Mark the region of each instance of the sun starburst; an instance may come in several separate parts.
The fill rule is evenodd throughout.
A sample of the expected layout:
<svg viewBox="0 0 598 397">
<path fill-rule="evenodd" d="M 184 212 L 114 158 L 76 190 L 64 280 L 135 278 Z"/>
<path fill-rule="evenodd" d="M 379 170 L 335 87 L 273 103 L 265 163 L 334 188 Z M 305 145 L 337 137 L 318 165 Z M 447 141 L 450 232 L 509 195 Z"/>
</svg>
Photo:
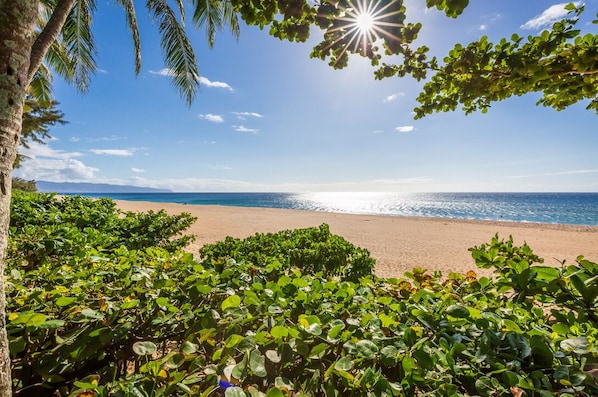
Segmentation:
<svg viewBox="0 0 598 397">
<path fill-rule="evenodd" d="M 348 0 L 345 7 L 337 6 L 342 11 L 337 20 L 343 22 L 338 26 L 330 30 L 338 33 L 337 39 L 332 45 L 342 44 L 344 48 L 343 53 L 347 51 L 359 53 L 370 56 L 372 46 L 381 39 L 394 40 L 401 40 L 393 34 L 393 30 L 402 26 L 399 22 L 393 21 L 393 17 L 401 14 L 399 0 L 379 0 L 375 1 L 367 0 Z"/>
</svg>

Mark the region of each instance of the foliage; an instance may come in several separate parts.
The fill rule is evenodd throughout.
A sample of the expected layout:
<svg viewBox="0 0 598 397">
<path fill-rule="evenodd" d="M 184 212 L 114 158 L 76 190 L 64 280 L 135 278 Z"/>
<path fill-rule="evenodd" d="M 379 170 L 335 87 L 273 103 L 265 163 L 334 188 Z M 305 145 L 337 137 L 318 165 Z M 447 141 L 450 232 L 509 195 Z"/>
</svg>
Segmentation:
<svg viewBox="0 0 598 397">
<path fill-rule="evenodd" d="M 25 99 L 25 104 L 23 116 L 21 138 L 21 145 L 26 148 L 29 148 L 29 142 L 44 143 L 44 139 L 50 139 L 49 128 L 57 124 L 65 124 L 63 113 L 56 109 L 58 102 L 54 101 L 44 102 L 29 97 Z M 25 157 L 19 153 L 13 167 L 18 168 Z"/>
<path fill-rule="evenodd" d="M 369 251 L 356 247 L 341 237 L 331 233 L 328 225 L 323 224 L 317 228 L 311 228 L 296 230 L 287 230 L 276 233 L 256 234 L 243 240 L 229 237 L 218 243 L 206 245 L 199 250 L 201 259 L 212 264 L 223 264 L 229 259 L 241 260 L 259 267 L 267 265 L 269 261 L 276 260 L 282 264 L 281 272 L 296 268 L 305 274 L 314 274 L 322 271 L 323 276 L 328 278 L 338 276 L 342 280 L 349 280 L 356 281 L 371 274 L 376 261 L 370 257 Z"/>
<path fill-rule="evenodd" d="M 417 119 L 433 112 L 454 111 L 460 104 L 466 114 L 479 110 L 485 113 L 493 102 L 533 92 L 539 92 L 543 94 L 536 104 L 560 110 L 578 102 L 588 100 L 587 109 L 592 109 L 598 113 L 598 35 L 588 33 L 583 35 L 576 25 L 583 10 L 583 5 L 578 9 L 571 5 L 569 18 L 555 23 L 550 30 L 545 30 L 536 36 L 529 36 L 526 40 L 514 33 L 509 41 L 504 38 L 495 44 L 490 42 L 485 35 L 477 41 L 464 46 L 457 44 L 444 59 L 444 65 L 438 69 L 417 98 L 420 106 L 415 109 Z M 400 73 L 401 68 L 388 66 L 379 70 L 377 76 L 384 77 Z"/>
<path fill-rule="evenodd" d="M 495 239 L 471 250 L 478 266 L 495 269 L 495 279 L 476 277 L 475 273 L 442 275 L 415 268 L 401 279 L 381 279 L 371 275 L 352 281 L 325 274 L 328 269 L 292 266 L 274 247 L 289 247 L 288 233 L 298 236 L 293 241 L 299 245 L 300 237 L 326 235 L 324 242 L 336 243 L 324 227 L 254 237 L 272 247 L 255 255 L 259 264 L 239 258 L 198 262 L 189 254 L 150 247 L 130 249 L 126 240 L 115 249 L 112 239 L 103 240 L 89 230 L 86 249 L 55 250 L 54 258 L 31 267 L 19 261 L 22 227 L 13 227 L 7 284 L 8 322 L 16 395 L 51 395 L 56 389 L 62 396 L 208 396 L 219 390 L 226 396 L 344 396 L 355 395 L 390 396 L 589 396 L 598 394 L 598 384 L 593 377 L 598 360 L 596 308 L 598 265 L 579 256 L 577 264 L 554 269 L 534 264 L 540 261 L 527 246 L 514 247 L 512 241 Z M 57 199 L 50 195 L 28 195 L 12 202 L 16 219 L 49 220 L 61 217 L 76 226 L 78 214 L 86 225 L 96 219 L 114 220 L 112 202 L 74 199 L 75 209 L 57 211 Z M 241 250 L 252 238 L 223 245 Z M 47 238 L 55 247 L 72 238 Z M 308 258 L 312 253 L 307 249 L 298 250 Z"/>
<path fill-rule="evenodd" d="M 10 228 L 11 238 L 9 243 L 7 260 L 27 269 L 34 269 L 43 264 L 58 265 L 69 256 L 84 256 L 90 248 L 110 253 L 124 245 L 130 249 L 141 249 L 151 247 L 159 247 L 171 252 L 186 246 L 194 240 L 194 236 L 180 236 L 196 219 L 189 214 L 169 215 L 164 211 L 143 213 L 123 212 L 117 209 L 115 203 L 109 199 L 94 199 L 77 196 L 66 196 L 59 198 L 52 194 L 13 192 Z"/>
<path fill-rule="evenodd" d="M 15 190 L 19 190 L 29 192 L 36 192 L 37 190 L 36 182 L 35 181 L 31 181 L 25 180 L 21 178 L 14 178 L 13 176 L 12 181 L 12 189 Z"/>
</svg>

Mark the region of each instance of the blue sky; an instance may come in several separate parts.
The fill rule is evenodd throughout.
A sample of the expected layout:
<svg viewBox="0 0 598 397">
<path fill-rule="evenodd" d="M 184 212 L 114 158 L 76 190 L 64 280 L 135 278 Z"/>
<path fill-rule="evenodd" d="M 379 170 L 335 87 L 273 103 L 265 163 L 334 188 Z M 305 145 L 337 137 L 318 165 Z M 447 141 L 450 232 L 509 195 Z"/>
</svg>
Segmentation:
<svg viewBox="0 0 598 397">
<path fill-rule="evenodd" d="M 539 95 L 531 94 L 494 104 L 487 114 L 442 113 L 413 121 L 415 99 L 423 84 L 409 78 L 374 81 L 373 69 L 365 59 L 352 58 L 348 68 L 336 71 L 320 60 L 308 58 L 320 32 L 313 32 L 309 43 L 284 43 L 253 27 L 242 26 L 239 41 L 227 32 L 217 33 L 214 49 L 207 48 L 204 32 L 191 27 L 188 31 L 199 60 L 202 87 L 194 103 L 188 108 L 168 80 L 155 30 L 142 3 L 137 1 L 142 43 L 142 71 L 135 77 L 132 41 L 124 23 L 124 13 L 110 0 L 99 0 L 94 25 L 99 70 L 85 95 L 56 78 L 53 92 L 69 124 L 51 129 L 52 140 L 43 146 L 35 145 L 23 153 L 31 157 L 15 174 L 24 178 L 60 182 L 87 182 L 136 185 L 183 191 L 381 191 L 404 192 L 443 191 L 598 191 L 598 116 L 582 103 L 560 112 L 534 105 Z M 473 0 L 462 16 L 453 20 L 436 11 L 423 8 L 423 0 L 406 1 L 409 20 L 424 23 L 417 43 L 429 46 L 435 54 L 442 56 L 457 42 L 466 44 L 486 34 L 492 42 L 515 33 L 525 36 L 537 33 L 559 15 L 558 1 Z M 597 33 L 598 26 L 590 23 L 598 11 L 598 0 L 589 0 L 579 26 L 583 31 Z"/>
</svg>

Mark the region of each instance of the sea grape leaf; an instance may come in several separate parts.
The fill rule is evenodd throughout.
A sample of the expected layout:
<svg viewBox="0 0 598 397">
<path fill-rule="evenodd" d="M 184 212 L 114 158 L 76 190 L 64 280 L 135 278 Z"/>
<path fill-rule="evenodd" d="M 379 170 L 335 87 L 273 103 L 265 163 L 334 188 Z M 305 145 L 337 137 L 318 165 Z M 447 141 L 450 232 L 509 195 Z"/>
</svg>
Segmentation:
<svg viewBox="0 0 598 397">
<path fill-rule="evenodd" d="M 60 296 L 55 302 L 56 305 L 60 307 L 66 306 L 76 301 L 78 299 L 74 297 L 70 297 Z"/>
<path fill-rule="evenodd" d="M 146 355 L 150 355 L 156 352 L 157 348 L 156 344 L 150 341 L 140 341 L 134 343 L 132 348 L 134 352 L 138 355 L 142 356 Z"/>
<path fill-rule="evenodd" d="M 588 353 L 590 344 L 587 337 L 578 337 L 566 339 L 561 342 L 561 349 L 562 349 L 568 352 L 573 352 L 573 353 L 582 355 Z"/>
<path fill-rule="evenodd" d="M 267 377 L 267 372 L 265 366 L 265 357 L 257 350 L 252 350 L 250 354 L 250 359 L 249 364 L 250 368 L 256 376 L 261 377 Z"/>
<path fill-rule="evenodd" d="M 225 342 L 225 346 L 226 348 L 230 348 L 234 347 L 240 343 L 244 338 L 243 336 L 237 334 L 233 334 L 229 336 Z"/>
<path fill-rule="evenodd" d="M 446 308 L 446 313 L 453 317 L 458 318 L 468 318 L 470 314 L 469 315 L 469 311 L 466 306 L 458 304 L 455 304 L 450 306 Z"/>
<path fill-rule="evenodd" d="M 224 311 L 229 308 L 234 308 L 239 307 L 239 306 L 241 302 L 241 298 L 237 295 L 231 295 L 224 300 L 221 305 L 222 310 Z"/>
<path fill-rule="evenodd" d="M 351 370 L 353 366 L 353 362 L 349 357 L 345 356 L 340 359 L 335 363 L 334 368 L 335 369 L 341 371 L 347 371 Z"/>
<path fill-rule="evenodd" d="M 356 344 L 357 355 L 363 358 L 370 359 L 374 359 L 379 350 L 376 344 L 369 340 L 359 340 Z"/>
</svg>

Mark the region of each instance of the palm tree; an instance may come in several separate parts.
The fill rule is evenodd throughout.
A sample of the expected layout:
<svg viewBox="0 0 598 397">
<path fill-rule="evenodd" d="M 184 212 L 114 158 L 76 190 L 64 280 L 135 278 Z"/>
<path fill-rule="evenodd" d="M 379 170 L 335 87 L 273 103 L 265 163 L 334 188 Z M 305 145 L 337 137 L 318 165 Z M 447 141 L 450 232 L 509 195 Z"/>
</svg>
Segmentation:
<svg viewBox="0 0 598 397">
<path fill-rule="evenodd" d="M 4 261 L 7 245 L 11 191 L 11 175 L 22 131 L 24 100 L 27 94 L 38 100 L 51 101 L 52 70 L 84 92 L 88 88 L 90 79 L 96 70 L 94 43 L 91 24 L 96 7 L 95 0 L 0 0 L 0 275 L 4 274 Z M 161 47 L 175 87 L 189 105 L 193 99 L 199 86 L 199 76 L 195 54 L 185 32 L 185 9 L 182 0 L 175 0 L 176 8 L 171 7 L 168 0 L 146 0 L 146 5 L 161 34 Z M 239 36 L 239 26 L 236 12 L 230 0 L 190 0 L 193 11 L 193 22 L 200 27 L 205 27 L 209 44 L 213 45 L 215 32 L 228 26 L 234 35 Z M 12 396 L 9 351 L 5 323 L 5 298 L 4 283 L 0 281 L 0 397 Z M 141 44 L 134 0 L 115 0 L 124 10 L 135 48 L 135 72 L 139 73 L 141 66 Z"/>
</svg>

